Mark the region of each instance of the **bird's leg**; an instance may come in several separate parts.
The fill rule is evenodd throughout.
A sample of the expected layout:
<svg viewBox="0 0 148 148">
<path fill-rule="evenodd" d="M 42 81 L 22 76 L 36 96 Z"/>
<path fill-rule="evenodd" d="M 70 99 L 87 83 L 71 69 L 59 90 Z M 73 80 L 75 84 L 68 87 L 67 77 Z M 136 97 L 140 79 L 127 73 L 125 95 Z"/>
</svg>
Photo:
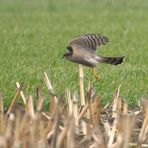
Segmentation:
<svg viewBox="0 0 148 148">
<path fill-rule="evenodd" d="M 96 72 L 96 67 L 93 67 L 93 75 L 95 76 L 96 80 L 100 80 L 100 74 Z"/>
</svg>

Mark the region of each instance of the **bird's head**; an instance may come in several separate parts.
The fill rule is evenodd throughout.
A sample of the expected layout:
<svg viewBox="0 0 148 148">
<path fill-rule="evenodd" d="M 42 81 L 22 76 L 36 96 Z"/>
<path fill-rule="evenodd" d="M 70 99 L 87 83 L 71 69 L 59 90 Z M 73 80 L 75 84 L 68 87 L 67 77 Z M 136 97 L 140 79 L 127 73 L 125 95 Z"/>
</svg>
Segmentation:
<svg viewBox="0 0 148 148">
<path fill-rule="evenodd" d="M 70 59 L 72 57 L 73 51 L 72 47 L 70 46 L 67 47 L 68 51 L 68 52 L 63 55 L 63 58 L 68 59 Z"/>
</svg>

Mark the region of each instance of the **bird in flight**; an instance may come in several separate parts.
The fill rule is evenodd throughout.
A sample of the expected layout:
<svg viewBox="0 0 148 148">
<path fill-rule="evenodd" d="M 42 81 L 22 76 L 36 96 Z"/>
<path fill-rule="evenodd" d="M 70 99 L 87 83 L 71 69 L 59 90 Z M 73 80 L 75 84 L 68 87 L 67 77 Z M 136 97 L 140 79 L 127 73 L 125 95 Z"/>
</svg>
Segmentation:
<svg viewBox="0 0 148 148">
<path fill-rule="evenodd" d="M 95 52 L 98 46 L 104 45 L 108 43 L 109 41 L 109 39 L 105 36 L 97 34 L 86 34 L 79 37 L 75 38 L 70 41 L 68 46 L 67 47 L 68 52 L 63 55 L 64 58 L 72 62 L 84 65 L 93 68 L 93 73 L 97 80 L 99 77 L 96 72 L 96 67 L 98 63 L 103 63 L 107 64 L 116 65 L 120 64 L 123 62 L 124 58 L 123 56 L 121 57 L 109 57 L 98 55 Z"/>
</svg>

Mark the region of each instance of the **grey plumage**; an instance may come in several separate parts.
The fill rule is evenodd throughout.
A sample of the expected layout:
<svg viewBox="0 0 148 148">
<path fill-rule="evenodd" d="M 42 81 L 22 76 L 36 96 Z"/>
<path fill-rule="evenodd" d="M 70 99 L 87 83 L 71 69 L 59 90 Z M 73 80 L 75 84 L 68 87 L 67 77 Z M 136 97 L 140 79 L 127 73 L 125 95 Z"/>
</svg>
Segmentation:
<svg viewBox="0 0 148 148">
<path fill-rule="evenodd" d="M 124 57 L 104 57 L 96 54 L 95 52 L 97 48 L 98 47 L 102 45 L 108 44 L 109 40 L 106 36 L 104 36 L 97 34 L 86 34 L 79 37 L 75 38 L 69 42 L 69 46 L 67 48 L 69 52 L 64 54 L 64 57 L 69 60 L 76 63 L 82 64 L 86 66 L 93 67 L 97 67 L 95 66 L 99 63 L 103 63 L 115 65 L 121 64 L 123 61 Z"/>
<path fill-rule="evenodd" d="M 109 43 L 109 39 L 107 37 L 99 35 L 100 34 L 87 34 L 83 35 L 79 37 L 75 38 L 69 42 L 69 44 L 70 46 L 75 48 L 76 47 L 80 48 L 81 47 L 86 48 L 86 49 L 91 51 L 91 52 L 96 50 L 98 46 L 105 45 L 108 41 Z"/>
</svg>

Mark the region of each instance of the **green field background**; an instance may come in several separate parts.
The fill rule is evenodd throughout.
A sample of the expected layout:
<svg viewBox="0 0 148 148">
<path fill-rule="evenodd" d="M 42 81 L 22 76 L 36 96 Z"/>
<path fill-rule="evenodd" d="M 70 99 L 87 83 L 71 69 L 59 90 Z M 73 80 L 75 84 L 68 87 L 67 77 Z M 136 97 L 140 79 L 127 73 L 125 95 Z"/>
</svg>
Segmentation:
<svg viewBox="0 0 148 148">
<path fill-rule="evenodd" d="M 103 103 L 106 103 L 112 99 L 116 88 L 121 84 L 121 96 L 128 101 L 131 106 L 136 104 L 140 98 L 148 96 L 148 0 L 58 0 L 42 0 L 0 0 L 0 92 L 4 95 L 6 107 L 9 105 L 15 93 L 16 87 L 15 83 L 18 82 L 23 83 L 23 90 L 26 95 L 33 95 L 36 100 L 36 87 L 39 87 L 41 91 L 41 95 L 46 99 L 47 106 L 49 102 L 49 98 L 46 86 L 43 79 L 43 72 L 46 71 L 58 96 L 67 88 L 75 91 L 79 91 L 79 86 L 78 69 L 78 65 L 62 59 L 62 55 L 66 52 L 66 47 L 69 40 L 76 36 L 87 33 L 100 33 L 109 37 L 110 43 L 101 47 L 97 51 L 98 54 L 108 56 L 125 56 L 125 61 L 122 65 L 116 66 L 106 65 L 104 64 L 98 65 L 97 70 L 101 76 L 101 81 L 96 81 L 92 75 L 92 72 L 90 68 L 85 68 L 85 90 L 87 90 L 88 82 L 91 81 L 97 94 L 101 96 Z"/>
</svg>

